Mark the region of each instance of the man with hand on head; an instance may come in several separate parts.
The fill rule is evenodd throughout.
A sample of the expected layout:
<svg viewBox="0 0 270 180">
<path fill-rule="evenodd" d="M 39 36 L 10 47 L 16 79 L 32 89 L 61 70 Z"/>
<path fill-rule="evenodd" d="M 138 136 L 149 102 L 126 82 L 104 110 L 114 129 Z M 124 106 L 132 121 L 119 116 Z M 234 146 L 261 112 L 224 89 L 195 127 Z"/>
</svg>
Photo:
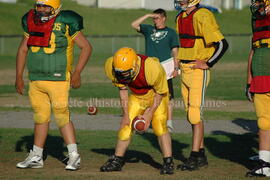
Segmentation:
<svg viewBox="0 0 270 180">
<path fill-rule="evenodd" d="M 170 132 L 174 131 L 173 130 L 173 125 L 172 121 L 173 117 L 173 106 L 174 102 L 173 101 L 174 97 L 173 84 L 172 78 L 176 77 L 178 74 L 179 66 L 177 58 L 178 52 L 179 42 L 178 37 L 174 29 L 172 29 L 166 26 L 166 22 L 167 18 L 166 11 L 163 9 L 155 9 L 152 14 L 147 14 L 135 20 L 131 23 L 132 27 L 137 31 L 143 34 L 145 38 L 145 55 L 152 57 L 157 57 L 161 63 L 172 58 L 174 66 L 173 68 L 174 70 L 171 76 L 168 80 L 169 95 L 168 116 L 167 125 Z M 148 17 L 153 19 L 153 25 L 146 24 L 142 24 Z"/>
</svg>

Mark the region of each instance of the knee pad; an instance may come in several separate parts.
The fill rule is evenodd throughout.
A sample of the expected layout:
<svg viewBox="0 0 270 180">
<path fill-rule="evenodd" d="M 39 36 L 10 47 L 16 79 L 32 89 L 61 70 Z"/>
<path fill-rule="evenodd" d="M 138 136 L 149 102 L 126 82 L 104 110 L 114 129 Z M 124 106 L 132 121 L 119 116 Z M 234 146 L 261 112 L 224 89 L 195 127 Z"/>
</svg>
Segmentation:
<svg viewBox="0 0 270 180">
<path fill-rule="evenodd" d="M 201 113 L 200 111 L 200 107 L 191 107 L 193 106 L 189 107 L 187 114 L 188 112 L 188 119 L 191 124 L 195 125 L 201 122 L 201 118 L 200 113 Z"/>
<path fill-rule="evenodd" d="M 34 122 L 37 124 L 41 124 L 50 122 L 50 115 L 43 113 L 34 113 Z"/>
<path fill-rule="evenodd" d="M 257 124 L 258 122 L 258 125 L 259 129 L 266 130 L 270 130 L 270 119 L 264 118 L 259 118 Z"/>
<path fill-rule="evenodd" d="M 58 127 L 60 128 L 64 126 L 70 122 L 70 114 L 69 110 L 67 106 L 56 106 L 52 109 L 54 110 L 54 114 L 56 122 Z"/>
<path fill-rule="evenodd" d="M 152 122 L 153 131 L 156 136 L 161 136 L 167 133 L 168 131 L 166 121 L 167 123 L 167 116 L 163 115 L 165 116 L 162 115 L 158 117 L 160 118 L 158 119 L 154 119 Z"/>
<path fill-rule="evenodd" d="M 38 107 L 32 106 L 33 112 L 34 110 L 33 118 L 35 123 L 37 124 L 41 124 L 50 122 L 50 110 L 48 109 L 43 108 L 45 109 L 43 109 Z"/>
<path fill-rule="evenodd" d="M 124 141 L 129 140 L 132 134 L 132 131 L 131 126 L 125 125 L 127 126 L 125 126 L 119 130 L 118 135 L 118 139 Z"/>
</svg>

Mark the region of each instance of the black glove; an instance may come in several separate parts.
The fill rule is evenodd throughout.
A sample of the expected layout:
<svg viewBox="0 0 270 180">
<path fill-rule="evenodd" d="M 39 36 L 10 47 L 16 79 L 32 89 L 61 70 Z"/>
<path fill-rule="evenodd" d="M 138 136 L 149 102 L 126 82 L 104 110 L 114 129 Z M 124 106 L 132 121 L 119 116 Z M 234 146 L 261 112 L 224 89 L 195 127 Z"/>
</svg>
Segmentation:
<svg viewBox="0 0 270 180">
<path fill-rule="evenodd" d="M 245 92 L 247 99 L 251 102 L 253 102 L 254 93 L 250 92 L 250 84 L 247 84 L 246 87 Z"/>
</svg>

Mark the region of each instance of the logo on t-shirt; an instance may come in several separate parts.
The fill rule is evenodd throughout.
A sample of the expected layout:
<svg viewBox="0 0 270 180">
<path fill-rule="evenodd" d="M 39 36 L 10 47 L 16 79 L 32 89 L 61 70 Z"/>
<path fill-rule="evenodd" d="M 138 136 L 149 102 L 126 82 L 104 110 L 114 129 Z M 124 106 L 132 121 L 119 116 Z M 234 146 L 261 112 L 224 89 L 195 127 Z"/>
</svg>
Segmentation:
<svg viewBox="0 0 270 180">
<path fill-rule="evenodd" d="M 161 40 L 165 38 L 167 36 L 168 32 L 169 31 L 156 31 L 156 29 L 154 29 L 152 34 L 151 35 L 152 42 L 153 40 L 155 43 L 159 43 L 160 41 Z"/>
</svg>

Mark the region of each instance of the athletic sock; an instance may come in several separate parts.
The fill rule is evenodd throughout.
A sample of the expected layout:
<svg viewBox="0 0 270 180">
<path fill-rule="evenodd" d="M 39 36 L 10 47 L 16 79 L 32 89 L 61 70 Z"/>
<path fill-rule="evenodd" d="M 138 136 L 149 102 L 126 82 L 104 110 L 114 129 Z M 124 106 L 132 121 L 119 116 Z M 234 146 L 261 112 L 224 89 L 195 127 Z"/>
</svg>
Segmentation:
<svg viewBox="0 0 270 180">
<path fill-rule="evenodd" d="M 266 162 L 270 162 L 270 151 L 262 150 L 260 150 L 259 153 L 259 159 L 260 159 Z"/>
<path fill-rule="evenodd" d="M 74 152 L 78 153 L 77 146 L 77 144 L 68 144 L 67 146 L 68 152 L 69 154 L 73 152 Z"/>
<path fill-rule="evenodd" d="M 37 155 L 41 157 L 43 156 L 43 148 L 41 148 L 35 145 L 33 145 L 33 151 L 35 155 Z"/>
<path fill-rule="evenodd" d="M 270 151 L 260 150 L 259 153 L 259 159 L 260 159 L 264 161 L 269 163 L 270 159 Z M 255 172 L 258 174 L 263 174 L 269 177 L 270 175 L 270 169 L 269 167 L 265 167 L 260 169 L 259 169 Z"/>
</svg>

